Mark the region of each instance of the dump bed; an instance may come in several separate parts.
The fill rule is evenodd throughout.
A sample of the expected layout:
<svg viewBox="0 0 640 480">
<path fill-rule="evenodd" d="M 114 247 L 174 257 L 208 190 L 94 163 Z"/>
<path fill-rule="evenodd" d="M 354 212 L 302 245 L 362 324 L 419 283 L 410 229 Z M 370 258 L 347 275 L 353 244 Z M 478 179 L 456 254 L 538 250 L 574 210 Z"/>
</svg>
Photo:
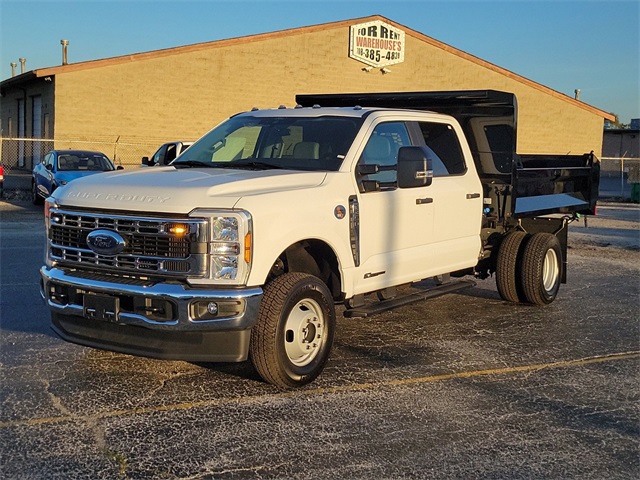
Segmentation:
<svg viewBox="0 0 640 480">
<path fill-rule="evenodd" d="M 591 152 L 581 155 L 517 155 L 517 102 L 514 94 L 495 90 L 470 90 L 465 91 L 416 92 L 297 95 L 296 100 L 300 106 L 319 105 L 323 107 L 353 106 L 424 110 L 446 114 L 456 118 L 465 132 L 484 190 L 484 196 L 492 206 L 497 221 L 560 213 L 571 213 L 594 214 L 598 195 L 599 177 L 599 162 Z"/>
</svg>

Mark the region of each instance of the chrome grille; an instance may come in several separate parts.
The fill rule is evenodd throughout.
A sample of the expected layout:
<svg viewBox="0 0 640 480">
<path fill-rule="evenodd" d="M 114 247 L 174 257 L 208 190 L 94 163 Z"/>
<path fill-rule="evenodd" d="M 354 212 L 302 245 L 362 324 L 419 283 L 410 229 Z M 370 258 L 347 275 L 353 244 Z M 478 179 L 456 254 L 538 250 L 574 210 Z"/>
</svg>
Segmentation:
<svg viewBox="0 0 640 480">
<path fill-rule="evenodd" d="M 207 221 L 202 219 L 150 218 L 74 212 L 52 209 L 50 213 L 49 233 L 50 253 L 52 259 L 62 264 L 91 267 L 96 269 L 134 271 L 140 273 L 155 273 L 186 276 L 203 276 L 207 269 L 206 243 L 208 238 Z M 125 246 L 123 251 L 115 255 L 99 254 L 90 249 L 87 243 L 87 235 L 97 229 L 115 231 L 125 239 Z M 171 232 L 176 225 L 186 227 L 187 232 L 179 235 Z"/>
</svg>

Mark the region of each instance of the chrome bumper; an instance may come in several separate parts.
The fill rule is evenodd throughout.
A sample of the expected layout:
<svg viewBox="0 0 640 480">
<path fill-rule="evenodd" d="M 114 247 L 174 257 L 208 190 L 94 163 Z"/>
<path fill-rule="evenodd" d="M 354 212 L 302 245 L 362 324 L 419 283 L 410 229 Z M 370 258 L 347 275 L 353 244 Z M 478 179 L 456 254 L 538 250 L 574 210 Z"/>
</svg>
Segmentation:
<svg viewBox="0 0 640 480">
<path fill-rule="evenodd" d="M 126 299 L 135 299 L 138 304 L 142 301 L 148 302 L 163 301 L 171 305 L 175 312 L 170 319 L 160 320 L 144 312 L 120 311 L 112 323 L 133 326 L 156 330 L 175 331 L 234 331 L 250 329 L 255 323 L 263 292 L 261 288 L 223 289 L 210 289 L 190 288 L 186 285 L 175 283 L 157 283 L 131 282 L 81 277 L 57 268 L 42 267 L 40 271 L 42 276 L 41 295 L 53 312 L 58 314 L 83 317 L 85 312 L 82 300 L 85 294 L 103 294 Z M 238 307 L 232 315 L 205 319 L 194 318 L 193 305 L 198 302 L 214 302 L 218 304 L 232 303 Z M 73 292 L 73 295 L 66 293 L 57 294 L 56 291 Z"/>
</svg>

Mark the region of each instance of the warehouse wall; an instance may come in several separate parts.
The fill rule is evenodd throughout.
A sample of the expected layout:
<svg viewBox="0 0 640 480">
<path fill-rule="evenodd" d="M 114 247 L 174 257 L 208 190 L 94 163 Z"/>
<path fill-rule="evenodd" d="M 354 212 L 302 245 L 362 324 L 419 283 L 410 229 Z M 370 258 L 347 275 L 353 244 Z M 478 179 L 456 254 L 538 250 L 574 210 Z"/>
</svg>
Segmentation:
<svg viewBox="0 0 640 480">
<path fill-rule="evenodd" d="M 121 136 L 124 141 L 142 138 L 175 139 L 195 139 L 230 115 L 253 107 L 268 108 L 283 104 L 293 107 L 295 93 L 485 89 L 494 89 L 515 92 L 519 102 L 518 149 L 520 153 L 581 153 L 593 150 L 599 155 L 602 147 L 603 117 L 514 79 L 445 50 L 429 43 L 422 36 L 407 32 L 404 63 L 388 66 L 391 73 L 383 75 L 379 69 L 363 72 L 364 64 L 348 58 L 349 22 L 337 26 L 327 25 L 175 49 L 95 62 L 98 68 L 68 69 L 56 75 L 56 135 L 61 137 L 102 135 Z"/>
</svg>

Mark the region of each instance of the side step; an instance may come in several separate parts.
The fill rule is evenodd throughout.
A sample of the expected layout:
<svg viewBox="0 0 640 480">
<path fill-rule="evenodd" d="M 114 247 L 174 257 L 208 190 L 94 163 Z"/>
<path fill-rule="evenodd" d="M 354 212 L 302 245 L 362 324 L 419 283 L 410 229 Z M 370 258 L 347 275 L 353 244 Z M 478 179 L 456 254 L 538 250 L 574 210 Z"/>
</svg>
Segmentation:
<svg viewBox="0 0 640 480">
<path fill-rule="evenodd" d="M 365 318 L 397 308 L 424 300 L 455 292 L 475 286 L 477 282 L 470 280 L 459 280 L 419 291 L 400 297 L 346 310 L 343 317 L 352 318 Z"/>
</svg>

